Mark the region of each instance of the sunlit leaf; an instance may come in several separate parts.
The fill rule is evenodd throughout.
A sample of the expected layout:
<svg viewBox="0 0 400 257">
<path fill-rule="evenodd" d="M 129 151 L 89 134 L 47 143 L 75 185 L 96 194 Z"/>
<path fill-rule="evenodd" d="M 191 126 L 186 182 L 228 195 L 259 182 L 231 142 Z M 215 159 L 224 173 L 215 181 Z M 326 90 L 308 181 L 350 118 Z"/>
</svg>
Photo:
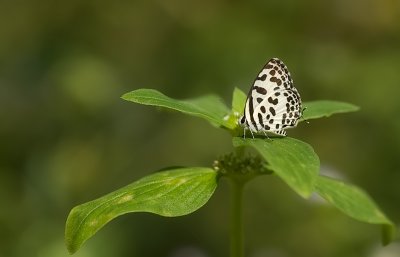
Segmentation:
<svg viewBox="0 0 400 257">
<path fill-rule="evenodd" d="M 224 127 L 229 129 L 233 128 L 232 124 L 226 121 L 226 118 L 230 111 L 226 105 L 222 102 L 220 98 L 214 95 L 208 95 L 197 98 L 182 100 L 173 99 L 156 90 L 150 89 L 138 89 L 125 94 L 121 97 L 125 100 L 141 104 L 162 107 L 171 109 L 194 116 L 200 117 L 208 121 L 215 126 L 220 127 Z"/>
<path fill-rule="evenodd" d="M 227 127 L 232 129 L 232 130 L 236 131 L 236 134 L 241 133 L 239 132 L 243 130 L 238 126 L 238 118 L 243 114 L 244 106 L 246 99 L 246 95 L 240 90 L 241 89 L 235 88 L 233 92 L 232 101 L 232 110 L 229 115 L 225 117 L 225 121 L 230 125 L 226 126 Z"/>
<path fill-rule="evenodd" d="M 317 193 L 330 203 L 349 216 L 360 221 L 375 224 L 379 224 L 383 225 L 383 243 L 386 244 L 393 240 L 395 233 L 395 226 L 385 215 L 365 191 L 355 186 L 331 178 L 320 176 L 316 179 L 315 188 Z"/>
<path fill-rule="evenodd" d="M 123 214 L 133 212 L 148 212 L 169 217 L 185 215 L 194 212 L 206 203 L 212 195 L 217 185 L 217 173 L 213 170 L 209 168 L 181 168 L 161 172 L 148 176 L 118 190 L 97 199 L 75 207 L 71 210 L 66 223 L 65 237 L 68 250 L 72 253 L 76 252 L 85 241 L 91 237 L 101 228 L 113 219 Z"/>
<path fill-rule="evenodd" d="M 314 190 L 314 183 L 319 171 L 320 163 L 318 157 L 311 146 L 299 140 L 288 137 L 283 138 L 265 139 L 254 138 L 244 139 L 236 136 L 233 140 L 233 144 L 235 147 L 244 146 L 254 147 L 267 162 L 267 167 L 271 170 L 290 186 L 293 190 L 303 197 L 308 198 Z"/>
<path fill-rule="evenodd" d="M 247 97 L 247 95 L 242 91 L 238 88 L 235 88 L 233 93 L 232 102 L 232 110 L 242 115 Z"/>
</svg>

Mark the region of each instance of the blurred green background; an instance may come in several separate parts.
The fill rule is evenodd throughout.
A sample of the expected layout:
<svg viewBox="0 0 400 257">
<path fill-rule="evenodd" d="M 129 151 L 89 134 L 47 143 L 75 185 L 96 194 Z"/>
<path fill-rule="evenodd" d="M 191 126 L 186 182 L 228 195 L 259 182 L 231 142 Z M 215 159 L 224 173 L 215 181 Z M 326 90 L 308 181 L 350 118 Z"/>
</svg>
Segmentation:
<svg viewBox="0 0 400 257">
<path fill-rule="evenodd" d="M 346 101 L 361 106 L 360 112 L 303 123 L 288 134 L 310 143 L 320 156 L 323 173 L 340 177 L 364 188 L 396 224 L 400 222 L 400 169 L 398 164 L 400 149 L 400 2 L 395 0 L 315 1 L 210 1 L 155 0 L 147 1 L 17 1 L 0 2 L 0 200 L 0 257 L 27 256 L 68 256 L 63 240 L 65 219 L 72 207 L 107 193 L 161 168 L 174 165 L 209 166 L 216 157 L 231 150 L 230 136 L 222 130 L 216 130 L 200 119 L 129 103 L 118 98 L 124 93 L 139 88 L 155 88 L 174 98 L 190 98 L 213 92 L 219 94 L 228 104 L 235 85 L 247 92 L 256 74 L 269 58 L 280 57 L 288 66 L 304 101 L 323 99 Z M 387 248 L 380 247 L 380 228 L 355 221 L 317 200 L 306 201 L 300 198 L 277 178 L 268 176 L 254 181 L 247 187 L 245 208 L 246 256 L 256 257 L 363 256 L 400 256 L 400 244 L 396 242 Z M 228 233 L 229 185 L 223 180 L 209 203 L 194 214 L 178 218 L 164 218 L 149 214 L 124 215 L 109 224 L 85 245 L 75 256 L 149 256 L 189 257 L 228 256 Z"/>
</svg>

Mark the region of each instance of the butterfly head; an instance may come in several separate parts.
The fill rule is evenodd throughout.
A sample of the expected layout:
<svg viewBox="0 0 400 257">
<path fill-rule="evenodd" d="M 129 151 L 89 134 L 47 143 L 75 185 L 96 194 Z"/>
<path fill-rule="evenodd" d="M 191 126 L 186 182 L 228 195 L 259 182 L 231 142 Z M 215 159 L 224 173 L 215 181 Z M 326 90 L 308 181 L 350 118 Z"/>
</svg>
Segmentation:
<svg viewBox="0 0 400 257">
<path fill-rule="evenodd" d="M 238 119 L 238 124 L 241 126 L 245 126 L 245 124 L 246 120 L 244 115 L 242 116 Z"/>
</svg>

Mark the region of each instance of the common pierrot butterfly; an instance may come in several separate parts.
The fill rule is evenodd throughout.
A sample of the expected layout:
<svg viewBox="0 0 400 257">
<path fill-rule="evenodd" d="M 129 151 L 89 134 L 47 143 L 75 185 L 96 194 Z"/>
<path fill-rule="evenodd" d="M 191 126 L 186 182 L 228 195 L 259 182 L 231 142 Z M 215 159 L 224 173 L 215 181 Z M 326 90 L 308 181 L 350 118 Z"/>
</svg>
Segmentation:
<svg viewBox="0 0 400 257">
<path fill-rule="evenodd" d="M 244 126 L 244 136 L 246 129 L 250 130 L 251 134 L 261 132 L 265 134 L 270 133 L 281 136 L 286 136 L 285 129 L 297 126 L 298 120 L 301 118 L 303 109 L 302 108 L 301 99 L 297 89 L 294 87 L 292 78 L 285 64 L 276 57 L 268 61 L 256 78 L 248 94 L 244 110 L 244 114 L 238 120 L 239 125 Z"/>
</svg>

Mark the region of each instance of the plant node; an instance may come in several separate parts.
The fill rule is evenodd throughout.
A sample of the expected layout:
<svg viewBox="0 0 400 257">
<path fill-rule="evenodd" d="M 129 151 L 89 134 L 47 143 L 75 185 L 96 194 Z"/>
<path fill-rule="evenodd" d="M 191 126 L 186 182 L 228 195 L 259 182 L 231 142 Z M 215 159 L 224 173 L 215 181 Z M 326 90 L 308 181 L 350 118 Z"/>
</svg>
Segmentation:
<svg viewBox="0 0 400 257">
<path fill-rule="evenodd" d="M 246 153 L 245 154 L 241 153 L 232 152 L 221 156 L 213 162 L 213 167 L 221 176 L 225 176 L 230 178 L 244 180 L 248 180 L 259 175 L 270 174 L 273 172 L 266 168 L 266 162 L 259 156 L 254 154 Z"/>
</svg>

